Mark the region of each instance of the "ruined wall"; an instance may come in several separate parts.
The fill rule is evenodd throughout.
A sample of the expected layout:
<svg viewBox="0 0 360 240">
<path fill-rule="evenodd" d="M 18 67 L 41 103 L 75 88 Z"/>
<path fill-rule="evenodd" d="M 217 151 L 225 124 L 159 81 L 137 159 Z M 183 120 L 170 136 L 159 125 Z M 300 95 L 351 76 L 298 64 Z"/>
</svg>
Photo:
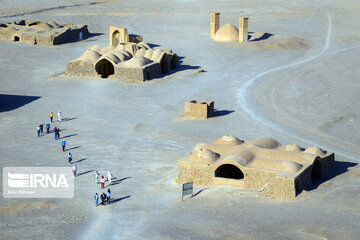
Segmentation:
<svg viewBox="0 0 360 240">
<path fill-rule="evenodd" d="M 213 180 L 214 176 L 214 172 L 212 167 L 207 165 L 201 164 L 178 161 L 178 183 L 183 184 L 183 183 L 192 182 L 195 184 L 193 185 L 199 185 L 203 186 L 212 185 Z"/>
<path fill-rule="evenodd" d="M 69 29 L 65 32 L 60 34 L 60 35 L 54 37 L 53 44 L 54 45 L 70 42 L 81 40 L 79 38 L 81 31 L 82 33 L 82 38 L 86 38 L 89 36 L 89 32 L 87 28 L 87 24 L 82 27 L 77 29 Z"/>
<path fill-rule="evenodd" d="M 65 74 L 66 76 L 79 77 L 97 77 L 95 72 L 94 65 L 88 62 L 79 60 L 75 60 L 75 61 L 68 62 L 67 65 Z"/>
<path fill-rule="evenodd" d="M 207 102 L 197 103 L 196 99 L 191 101 L 185 103 L 185 115 L 187 118 L 194 119 L 206 119 L 213 115 L 214 111 L 214 103 L 213 101 L 209 103 Z"/>
<path fill-rule="evenodd" d="M 130 67 L 124 66 L 118 65 L 120 66 L 115 66 L 115 72 L 114 77 L 125 81 L 132 82 L 141 82 L 155 78 L 159 77 L 161 74 L 161 68 L 159 63 L 152 63 L 142 67 Z"/>
</svg>

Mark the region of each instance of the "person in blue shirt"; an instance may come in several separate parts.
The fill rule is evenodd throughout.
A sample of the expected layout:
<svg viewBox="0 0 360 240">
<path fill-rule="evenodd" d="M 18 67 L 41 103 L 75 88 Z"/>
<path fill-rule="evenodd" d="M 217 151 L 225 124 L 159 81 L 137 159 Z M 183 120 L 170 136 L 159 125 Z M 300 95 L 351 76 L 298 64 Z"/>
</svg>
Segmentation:
<svg viewBox="0 0 360 240">
<path fill-rule="evenodd" d="M 106 198 L 107 204 L 110 204 L 110 199 L 111 193 L 110 188 L 109 188 L 106 194 Z"/>
<path fill-rule="evenodd" d="M 63 140 L 62 143 L 61 142 L 63 153 L 65 151 L 66 141 Z"/>
<path fill-rule="evenodd" d="M 50 124 L 48 122 L 46 125 L 47 134 L 51 133 L 50 132 Z"/>
<path fill-rule="evenodd" d="M 95 203 L 97 207 L 99 204 L 99 197 L 97 193 L 96 193 L 94 197 Z"/>
</svg>

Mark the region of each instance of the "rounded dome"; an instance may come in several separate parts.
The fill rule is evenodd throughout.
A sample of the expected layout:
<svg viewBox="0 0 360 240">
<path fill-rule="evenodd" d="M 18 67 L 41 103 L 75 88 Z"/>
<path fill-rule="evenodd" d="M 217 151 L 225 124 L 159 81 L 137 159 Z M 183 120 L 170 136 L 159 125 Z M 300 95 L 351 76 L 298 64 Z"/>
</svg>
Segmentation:
<svg viewBox="0 0 360 240">
<path fill-rule="evenodd" d="M 294 144 L 290 144 L 285 147 L 285 151 L 296 152 L 300 152 L 302 151 L 300 147 L 298 145 Z"/>
<path fill-rule="evenodd" d="M 193 152 L 190 157 L 191 160 L 197 161 L 199 162 L 211 164 L 212 163 L 219 159 L 220 155 L 208 149 L 204 148 L 199 148 L 198 150 Z"/>
<path fill-rule="evenodd" d="M 98 52 L 101 54 L 104 54 L 114 51 L 115 49 L 113 46 L 109 45 L 105 47 L 102 47 L 101 50 L 100 48 Z"/>
<path fill-rule="evenodd" d="M 132 67 L 142 67 L 152 62 L 151 60 L 141 56 L 136 56 L 138 57 L 133 57 L 133 58 L 127 61 L 125 61 L 121 63 L 123 66 Z"/>
<path fill-rule="evenodd" d="M 100 50 L 104 47 L 102 47 L 98 45 L 93 45 L 89 47 L 88 50 L 93 51 L 100 53 Z"/>
<path fill-rule="evenodd" d="M 152 48 L 145 42 L 140 42 L 137 44 L 138 48 L 148 50 Z"/>
<path fill-rule="evenodd" d="M 205 144 L 206 143 L 200 143 L 198 144 L 194 147 L 193 152 L 196 152 L 203 148 L 204 148 Z"/>
<path fill-rule="evenodd" d="M 320 156 L 323 155 L 324 155 L 324 153 L 320 148 L 313 146 L 308 148 L 303 152 L 307 153 Z"/>
<path fill-rule="evenodd" d="M 253 160 L 254 156 L 255 155 L 251 152 L 247 150 L 242 150 L 238 152 L 225 158 L 224 160 L 228 160 L 236 162 L 243 166 L 245 166 L 250 162 Z"/>
<path fill-rule="evenodd" d="M 151 49 L 147 50 L 146 51 L 144 57 L 149 58 L 147 59 L 151 59 L 152 56 L 154 51 Z"/>
<path fill-rule="evenodd" d="M 146 52 L 147 51 L 143 48 L 139 49 L 135 54 L 135 56 L 144 56 Z"/>
<path fill-rule="evenodd" d="M 112 54 L 119 58 L 120 61 L 122 62 L 130 59 L 128 56 L 124 55 L 124 53 L 123 52 L 119 50 L 116 50 L 110 53 Z"/>
<path fill-rule="evenodd" d="M 276 147 L 280 146 L 280 143 L 278 142 L 274 139 L 265 137 L 261 137 L 251 142 L 252 144 L 257 146 L 260 147 L 264 148 L 273 149 L 278 148 Z"/>
<path fill-rule="evenodd" d="M 236 137 L 235 137 L 231 135 L 226 135 L 220 138 L 215 142 L 218 144 L 222 144 L 237 145 L 242 144 L 242 141 Z"/>
<path fill-rule="evenodd" d="M 214 40 L 216 41 L 223 42 L 238 42 L 239 38 L 239 30 L 234 26 L 230 24 L 225 24 L 227 25 L 222 26 L 215 34 Z"/>
<path fill-rule="evenodd" d="M 285 161 L 281 161 L 282 169 L 283 171 L 292 172 L 296 172 L 303 166 L 300 164 L 295 162 L 287 161 L 283 160 Z"/>
<path fill-rule="evenodd" d="M 91 50 L 89 51 L 90 50 L 87 51 L 78 58 L 78 60 L 82 60 L 87 61 L 93 63 L 95 63 L 101 56 L 98 52 L 92 51 Z"/>
<path fill-rule="evenodd" d="M 100 62 L 100 60 L 105 59 L 106 59 L 111 62 L 111 63 L 115 65 L 121 62 L 119 58 L 113 54 L 111 53 L 107 53 L 103 55 L 98 59 L 97 63 L 98 62 Z"/>
</svg>

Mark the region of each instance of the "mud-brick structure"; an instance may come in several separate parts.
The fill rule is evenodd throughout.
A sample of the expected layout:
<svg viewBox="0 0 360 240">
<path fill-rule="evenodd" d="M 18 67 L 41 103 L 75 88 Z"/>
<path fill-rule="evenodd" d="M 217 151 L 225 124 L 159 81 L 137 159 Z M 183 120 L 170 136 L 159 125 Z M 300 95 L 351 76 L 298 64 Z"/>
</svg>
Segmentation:
<svg viewBox="0 0 360 240">
<path fill-rule="evenodd" d="M 29 21 L 22 20 L 18 22 L 14 21 L 10 23 L 0 23 L 0 39 L 4 41 L 25 43 L 28 44 L 50 46 L 80 40 L 87 37 L 89 34 L 87 27 L 87 25 L 74 25 L 70 23 L 62 25 L 60 25 L 55 22 Z"/>
<path fill-rule="evenodd" d="M 214 101 L 209 102 L 205 101 L 199 103 L 195 100 L 192 100 L 185 103 L 185 118 L 188 119 L 206 119 L 210 117 L 214 114 Z"/>
<path fill-rule="evenodd" d="M 214 142 L 210 143 L 198 144 L 191 154 L 178 161 L 178 183 L 192 182 L 196 185 L 208 186 L 215 185 L 231 185 L 246 189 L 251 189 L 258 190 L 260 196 L 267 198 L 288 199 L 296 197 L 302 190 L 311 185 L 313 180 L 322 178 L 334 169 L 334 153 L 329 153 L 323 152 L 319 147 L 310 147 L 304 150 L 294 144 L 283 146 L 274 139 L 262 137 L 250 142 L 244 142 L 230 135 L 226 135 Z"/>
<path fill-rule="evenodd" d="M 223 25 L 220 29 L 220 13 L 218 12 L 212 12 L 210 15 L 210 36 L 214 41 L 225 42 L 246 42 L 248 39 L 248 17 L 239 17 L 239 29 L 234 26 L 230 24 Z"/>
<path fill-rule="evenodd" d="M 78 58 L 69 62 L 68 63 L 65 75 L 73 77 L 90 77 L 113 78 L 131 82 L 141 82 L 155 78 L 157 78 L 173 69 L 176 69 L 178 65 L 178 56 L 170 50 L 166 49 L 152 49 L 146 42 L 138 42 L 142 37 L 137 36 L 130 37 L 127 34 L 127 30 L 122 28 L 117 28 L 110 26 L 110 45 L 104 47 L 96 45 L 94 46 L 90 46 L 87 51 Z M 134 41 L 136 42 L 130 42 L 130 40 Z"/>
</svg>

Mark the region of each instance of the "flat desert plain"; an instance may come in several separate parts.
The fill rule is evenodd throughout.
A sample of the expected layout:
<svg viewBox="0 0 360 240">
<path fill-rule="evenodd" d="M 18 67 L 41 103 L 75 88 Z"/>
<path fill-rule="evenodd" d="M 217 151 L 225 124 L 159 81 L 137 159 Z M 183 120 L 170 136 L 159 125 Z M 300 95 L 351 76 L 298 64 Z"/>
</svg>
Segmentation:
<svg viewBox="0 0 360 240">
<path fill-rule="evenodd" d="M 49 113 L 61 110 L 65 121 L 51 125 L 60 127 L 78 168 L 79 175 L 75 180 L 75 197 L 70 199 L 22 199 L 0 198 L 0 239 L 360 239 L 360 168 L 359 164 L 360 144 L 360 3 L 356 0 L 302 1 L 298 0 L 184 1 L 133 1 L 1 0 L 0 17 L 1 22 L 25 20 L 54 21 L 60 23 L 87 24 L 92 36 L 85 40 L 49 47 L 0 41 L 0 167 L 18 167 L 33 166 L 52 167 L 69 166 L 66 156 L 52 134 L 37 137 L 36 128 L 40 122 L 47 122 Z M 229 133 L 247 142 L 262 136 L 272 137 L 284 145 L 293 143 L 302 147 L 317 146 L 327 151 L 335 152 L 336 168 L 331 176 L 314 183 L 312 188 L 301 192 L 295 199 L 286 201 L 258 198 L 257 192 L 229 186 L 208 187 L 194 186 L 195 197 L 181 201 L 181 186 L 172 180 L 177 177 L 177 161 L 191 152 L 196 144 L 213 141 Z M 110 79 L 69 78 L 64 76 L 67 62 L 78 57 L 91 45 L 108 45 L 110 25 L 127 28 L 130 33 L 143 35 L 145 42 L 172 50 L 180 56 L 181 63 L 177 71 L 158 79 L 136 84 Z M 221 12 L 220 26 L 229 23 L 238 27 L 238 16 L 249 16 L 249 32 L 255 36 L 267 36 L 243 43 L 228 43 L 214 42 L 210 37 L 210 12 Z M 184 103 L 192 99 L 215 101 L 215 117 L 203 121 L 183 120 Z M 92 177 L 96 170 L 106 173 L 110 168 L 115 178 L 111 187 L 113 204 L 96 207 L 93 198 L 94 194 L 103 192 Z"/>
</svg>

